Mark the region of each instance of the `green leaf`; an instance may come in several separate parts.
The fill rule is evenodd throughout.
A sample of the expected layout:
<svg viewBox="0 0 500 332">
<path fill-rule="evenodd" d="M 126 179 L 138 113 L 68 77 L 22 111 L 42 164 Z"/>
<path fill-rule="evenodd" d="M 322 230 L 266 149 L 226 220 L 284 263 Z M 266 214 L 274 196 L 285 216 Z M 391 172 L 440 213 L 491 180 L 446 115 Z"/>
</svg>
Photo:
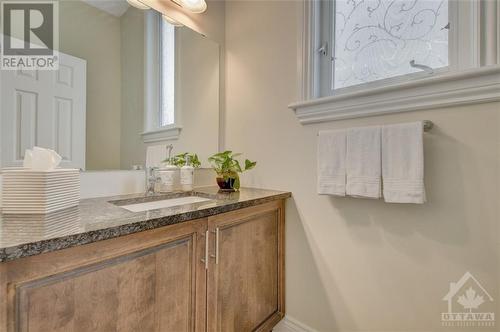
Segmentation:
<svg viewBox="0 0 500 332">
<path fill-rule="evenodd" d="M 238 172 L 242 172 L 242 169 L 238 160 L 234 160 L 233 163 L 233 168 Z"/>
<path fill-rule="evenodd" d="M 235 179 L 233 186 L 234 189 L 239 190 L 240 188 L 240 179 L 238 174 L 236 174 Z"/>
<path fill-rule="evenodd" d="M 255 162 L 249 161 L 251 160 L 246 159 L 245 162 L 245 170 L 249 170 L 255 167 L 257 163 Z"/>
</svg>

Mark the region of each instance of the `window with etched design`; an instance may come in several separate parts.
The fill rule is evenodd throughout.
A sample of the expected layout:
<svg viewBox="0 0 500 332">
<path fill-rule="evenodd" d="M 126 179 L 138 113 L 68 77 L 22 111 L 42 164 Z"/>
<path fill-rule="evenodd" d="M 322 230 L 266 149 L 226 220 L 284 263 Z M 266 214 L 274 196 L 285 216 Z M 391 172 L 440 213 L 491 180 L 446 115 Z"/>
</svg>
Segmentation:
<svg viewBox="0 0 500 332">
<path fill-rule="evenodd" d="M 449 66 L 449 56 L 448 37 L 449 27 L 448 0 L 337 0 L 329 3 L 329 11 L 332 18 L 330 22 L 333 48 L 331 52 L 330 73 L 331 90 L 348 87 L 375 81 L 422 72 L 431 73 Z"/>
</svg>

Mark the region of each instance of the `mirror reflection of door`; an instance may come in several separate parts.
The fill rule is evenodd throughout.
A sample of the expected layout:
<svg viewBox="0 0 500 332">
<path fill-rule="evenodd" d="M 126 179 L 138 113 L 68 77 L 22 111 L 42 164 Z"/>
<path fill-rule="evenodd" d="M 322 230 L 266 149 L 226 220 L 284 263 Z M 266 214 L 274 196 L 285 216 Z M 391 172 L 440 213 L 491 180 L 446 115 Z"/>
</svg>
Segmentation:
<svg viewBox="0 0 500 332">
<path fill-rule="evenodd" d="M 25 150 L 30 149 L 34 146 L 40 146 L 53 149 L 59 153 L 63 160 L 60 166 L 65 167 L 85 169 L 86 79 L 86 61 L 60 52 L 59 57 L 59 67 L 58 71 L 40 70 L 1 71 L 0 76 L 1 83 L 2 149 L 2 166 L 22 166 Z"/>
</svg>

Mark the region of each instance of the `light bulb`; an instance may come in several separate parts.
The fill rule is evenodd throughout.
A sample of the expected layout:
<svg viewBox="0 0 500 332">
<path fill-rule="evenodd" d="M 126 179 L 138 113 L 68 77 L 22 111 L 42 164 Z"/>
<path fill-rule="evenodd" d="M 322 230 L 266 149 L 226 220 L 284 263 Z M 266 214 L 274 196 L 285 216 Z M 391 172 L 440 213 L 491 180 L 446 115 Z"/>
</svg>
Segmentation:
<svg viewBox="0 0 500 332">
<path fill-rule="evenodd" d="M 207 4 L 206 4 L 205 0 L 180 0 L 180 2 L 181 6 L 189 10 L 194 13 L 200 13 L 204 12 L 207 8 Z"/>
<path fill-rule="evenodd" d="M 128 3 L 132 6 L 139 9 L 144 10 L 150 9 L 150 7 L 142 2 L 138 0 L 127 0 Z"/>
<path fill-rule="evenodd" d="M 162 17 L 165 21 L 172 25 L 176 27 L 180 27 L 184 25 L 175 20 L 165 14 L 163 14 Z"/>
</svg>

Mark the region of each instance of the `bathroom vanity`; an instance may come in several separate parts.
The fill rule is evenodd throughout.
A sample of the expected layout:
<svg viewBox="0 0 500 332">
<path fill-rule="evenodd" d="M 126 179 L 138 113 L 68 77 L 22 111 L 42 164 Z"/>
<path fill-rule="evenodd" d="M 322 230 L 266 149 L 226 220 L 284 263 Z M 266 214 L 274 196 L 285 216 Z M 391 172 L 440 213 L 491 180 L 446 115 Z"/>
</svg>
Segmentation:
<svg viewBox="0 0 500 332">
<path fill-rule="evenodd" d="M 45 216 L 1 215 L 0 220 L 0 332 L 27 331 L 121 331 L 238 331 L 270 331 L 284 315 L 284 203 L 291 193 L 247 188 L 235 193 L 218 193 L 216 188 L 209 187 L 194 192 L 146 197 L 137 195 L 82 200 L 80 206 Z M 122 207 L 190 196 L 201 197 L 209 200 L 190 200 L 185 204 L 138 212 L 132 212 Z"/>
</svg>

